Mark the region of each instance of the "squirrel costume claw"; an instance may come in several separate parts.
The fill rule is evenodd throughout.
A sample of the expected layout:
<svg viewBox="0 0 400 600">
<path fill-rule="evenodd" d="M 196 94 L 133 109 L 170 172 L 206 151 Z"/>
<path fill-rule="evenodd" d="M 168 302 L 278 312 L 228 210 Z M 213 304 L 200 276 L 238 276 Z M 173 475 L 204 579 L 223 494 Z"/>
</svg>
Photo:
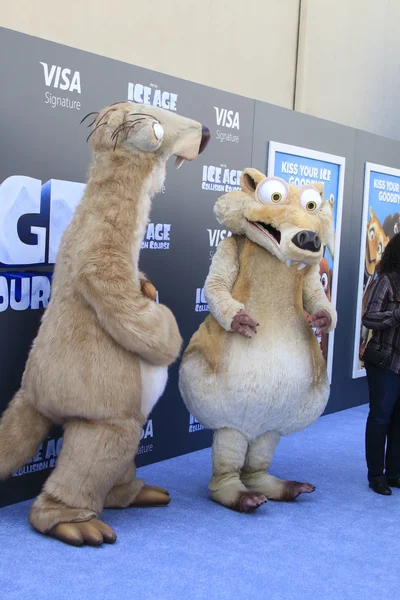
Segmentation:
<svg viewBox="0 0 400 600">
<path fill-rule="evenodd" d="M 9 476 L 32 456 L 54 423 L 64 423 L 63 446 L 55 467 L 31 509 L 30 522 L 38 531 L 76 545 L 110 543 L 115 540 L 115 533 L 98 519 L 104 507 L 117 507 L 167 505 L 171 499 L 165 490 L 145 485 L 143 481 L 136 478 L 134 459 L 138 449 L 143 425 L 165 389 L 169 367 L 179 356 L 182 340 L 175 318 L 167 307 L 155 302 L 157 295 L 154 286 L 140 274 L 138 267 L 140 249 L 151 207 L 151 200 L 163 183 L 168 159 L 175 154 L 177 166 L 195 159 L 206 147 L 210 138 L 209 130 L 197 122 L 156 107 L 119 101 L 101 110 L 92 123 L 89 137 L 93 152 L 89 180 L 81 200 L 61 241 L 53 276 L 52 295 L 26 365 L 21 387 L 9 405 L 0 422 L 0 479 Z"/>
<path fill-rule="evenodd" d="M 322 335 L 335 329 L 337 317 L 321 283 L 320 266 L 325 245 L 333 257 L 334 233 L 331 203 L 323 201 L 323 186 L 318 184 L 299 188 L 275 177 L 267 177 L 255 169 L 244 169 L 241 179 L 241 190 L 228 193 L 219 198 L 214 209 L 217 221 L 233 234 L 221 242 L 214 256 L 204 291 L 211 313 L 191 339 L 180 366 L 179 383 L 181 394 L 188 409 L 205 427 L 214 430 L 213 451 L 213 475 L 209 488 L 212 499 L 229 508 L 245 512 L 258 508 L 266 499 L 286 501 L 315 490 L 312 484 L 277 479 L 267 472 L 280 437 L 310 426 L 324 412 L 330 389 L 325 361 L 315 335 L 307 321 L 305 310 L 310 316 L 310 322 Z"/>
</svg>

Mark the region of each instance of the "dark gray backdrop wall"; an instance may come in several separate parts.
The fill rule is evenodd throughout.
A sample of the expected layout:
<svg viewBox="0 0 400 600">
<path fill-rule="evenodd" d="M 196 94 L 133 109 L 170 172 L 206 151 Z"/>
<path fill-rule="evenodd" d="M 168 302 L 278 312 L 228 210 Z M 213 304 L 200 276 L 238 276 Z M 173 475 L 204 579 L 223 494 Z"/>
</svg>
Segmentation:
<svg viewBox="0 0 400 600">
<path fill-rule="evenodd" d="M 1 81 L 7 81 L 0 96 L 2 157 L 0 163 L 0 182 L 14 176 L 26 176 L 41 180 L 43 184 L 52 179 L 84 183 L 91 153 L 85 141 L 88 130 L 78 122 L 87 114 L 110 103 L 126 99 L 152 102 L 161 93 L 171 108 L 208 126 L 212 131 L 212 144 L 196 162 L 185 164 L 178 172 L 168 165 L 165 186 L 154 199 L 150 225 L 144 242 L 140 265 L 158 289 L 159 299 L 174 311 L 186 343 L 202 321 L 208 309 L 203 296 L 203 286 L 216 245 L 228 233 L 220 228 L 213 215 L 213 205 L 220 194 L 238 186 L 241 169 L 251 165 L 266 173 L 268 141 L 282 142 L 346 157 L 346 165 L 338 296 L 339 323 L 335 339 L 332 393 L 326 413 L 367 402 L 365 380 L 352 381 L 351 375 L 361 224 L 363 161 L 370 160 L 393 166 L 400 166 L 400 144 L 359 133 L 353 129 L 217 90 L 0 28 Z M 145 425 L 137 462 L 139 466 L 210 446 L 212 433 L 204 430 L 187 412 L 177 390 L 177 364 L 171 371 L 166 393 Z M 31 307 L 17 311 L 11 307 L 0 312 L 0 412 L 4 410 L 19 385 L 30 344 L 36 333 L 43 308 Z M 53 431 L 32 461 L 7 482 L 0 484 L 0 506 L 35 496 L 52 468 L 62 445 L 61 431 Z M 45 227 L 47 249 L 49 245 L 49 205 L 44 194 L 39 216 L 29 209 L 18 222 L 18 234 L 28 245 L 37 243 L 32 227 Z M 53 264 L 47 262 L 36 265 L 0 265 L 0 272 L 52 275 Z M 0 221 L 0 250 L 5 233 Z M 371 152 L 378 146 L 386 147 L 385 153 Z M 71 69 L 67 81 L 62 74 L 64 68 Z M 61 97 L 65 106 L 56 104 Z"/>
</svg>

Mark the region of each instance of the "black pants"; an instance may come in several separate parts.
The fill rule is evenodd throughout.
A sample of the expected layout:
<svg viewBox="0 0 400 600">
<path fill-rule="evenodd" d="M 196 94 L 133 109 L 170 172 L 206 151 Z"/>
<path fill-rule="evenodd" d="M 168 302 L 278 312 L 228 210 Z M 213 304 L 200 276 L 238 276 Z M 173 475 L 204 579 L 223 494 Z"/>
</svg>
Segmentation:
<svg viewBox="0 0 400 600">
<path fill-rule="evenodd" d="M 400 376 L 389 370 L 384 370 L 369 364 L 365 365 L 368 380 L 370 404 L 370 409 L 366 429 L 366 456 L 369 481 L 385 475 L 389 478 L 400 478 Z"/>
</svg>

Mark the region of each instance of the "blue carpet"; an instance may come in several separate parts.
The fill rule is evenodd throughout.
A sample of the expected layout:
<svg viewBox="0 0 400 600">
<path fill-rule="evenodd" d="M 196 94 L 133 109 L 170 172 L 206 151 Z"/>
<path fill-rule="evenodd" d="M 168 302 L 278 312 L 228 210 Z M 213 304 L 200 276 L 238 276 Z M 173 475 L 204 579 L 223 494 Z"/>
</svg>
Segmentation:
<svg viewBox="0 0 400 600">
<path fill-rule="evenodd" d="M 141 469 L 140 473 L 148 482 L 168 487 L 173 499 L 168 508 L 104 511 L 105 520 L 117 531 L 119 541 L 113 546 L 78 549 L 66 546 L 32 532 L 27 523 L 29 502 L 0 509 L 0 597 L 5 600 L 79 600 L 92 598 L 96 600 L 170 600 L 174 599 L 239 600 L 253 597 L 272 600 L 309 598 L 321 600 L 375 600 L 384 597 L 399 597 L 399 554 L 400 490 L 394 490 L 391 497 L 378 497 L 367 488 L 364 458 L 364 427 L 367 413 L 365 406 L 322 418 L 309 429 L 281 440 L 271 472 L 279 476 L 312 482 L 318 491 L 291 504 L 269 502 L 252 515 L 241 515 L 208 501 L 207 488 L 210 471 L 210 450 L 204 451 Z"/>
</svg>

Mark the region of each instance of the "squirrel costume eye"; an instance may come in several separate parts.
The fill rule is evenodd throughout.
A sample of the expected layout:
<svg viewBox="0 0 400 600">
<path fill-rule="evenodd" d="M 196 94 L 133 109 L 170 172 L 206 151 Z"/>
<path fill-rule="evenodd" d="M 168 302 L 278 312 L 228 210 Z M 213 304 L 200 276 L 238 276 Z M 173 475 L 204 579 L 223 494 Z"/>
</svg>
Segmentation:
<svg viewBox="0 0 400 600">
<path fill-rule="evenodd" d="M 313 213 L 318 211 L 321 207 L 322 203 L 322 199 L 320 193 L 313 187 L 308 187 L 302 192 L 301 197 L 301 204 L 303 208 L 309 212 Z"/>
<path fill-rule="evenodd" d="M 328 283 L 329 283 L 328 279 L 328 275 L 325 273 L 323 273 L 321 277 L 321 283 L 325 292 L 327 291 L 328 287 Z"/>
<path fill-rule="evenodd" d="M 266 205 L 270 205 L 279 204 L 285 201 L 288 197 L 288 188 L 285 181 L 280 179 L 274 178 L 265 178 L 257 187 L 256 192 L 256 196 L 262 203 Z"/>
</svg>

